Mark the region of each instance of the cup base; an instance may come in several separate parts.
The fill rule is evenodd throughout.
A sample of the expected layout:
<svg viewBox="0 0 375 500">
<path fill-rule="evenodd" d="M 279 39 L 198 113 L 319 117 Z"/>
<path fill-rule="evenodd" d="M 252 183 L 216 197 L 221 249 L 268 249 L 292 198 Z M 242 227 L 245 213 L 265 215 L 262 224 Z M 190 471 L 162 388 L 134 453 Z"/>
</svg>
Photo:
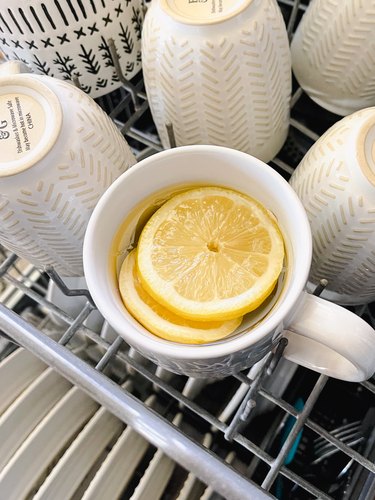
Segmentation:
<svg viewBox="0 0 375 500">
<path fill-rule="evenodd" d="M 0 178 L 14 175 L 24 171 L 34 166 L 47 155 L 56 142 L 61 130 L 63 119 L 61 106 L 57 96 L 46 83 L 32 75 L 24 74 L 13 74 L 18 68 L 11 65 L 9 67 L 10 74 L 1 77 L 0 92 L 0 113 L 1 117 L 0 134 L 2 153 L 0 160 Z"/>
<path fill-rule="evenodd" d="M 308 90 L 304 89 L 306 93 L 316 104 L 330 112 L 340 116 L 346 116 L 355 112 L 364 107 L 359 104 L 354 104 L 347 102 L 347 105 L 334 103 L 331 101 L 326 101 L 310 93 Z"/>
<path fill-rule="evenodd" d="M 364 102 L 364 100 L 346 99 L 331 99 L 327 99 L 313 88 L 309 88 L 309 85 L 305 82 L 297 74 L 296 68 L 293 68 L 294 74 L 299 84 L 303 90 L 308 96 L 309 98 L 321 107 L 332 113 L 333 113 L 339 116 L 346 116 L 351 114 L 362 109 L 375 105 L 375 102 Z"/>
</svg>

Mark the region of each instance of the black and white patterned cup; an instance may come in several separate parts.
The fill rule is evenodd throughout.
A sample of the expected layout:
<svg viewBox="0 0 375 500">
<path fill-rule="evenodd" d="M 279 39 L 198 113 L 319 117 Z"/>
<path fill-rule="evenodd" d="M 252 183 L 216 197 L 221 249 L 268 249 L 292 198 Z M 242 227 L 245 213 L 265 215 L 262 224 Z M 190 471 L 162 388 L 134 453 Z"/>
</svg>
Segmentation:
<svg viewBox="0 0 375 500">
<path fill-rule="evenodd" d="M 121 86 L 109 48 L 108 40 L 113 38 L 122 71 L 126 78 L 131 79 L 141 68 L 141 31 L 143 19 L 141 0 L 35 0 L 28 2 L 21 0 L 0 0 L 0 48 L 8 59 L 18 59 L 27 64 L 33 72 L 71 81 L 77 75 L 83 89 L 93 98 L 99 97 Z"/>
</svg>

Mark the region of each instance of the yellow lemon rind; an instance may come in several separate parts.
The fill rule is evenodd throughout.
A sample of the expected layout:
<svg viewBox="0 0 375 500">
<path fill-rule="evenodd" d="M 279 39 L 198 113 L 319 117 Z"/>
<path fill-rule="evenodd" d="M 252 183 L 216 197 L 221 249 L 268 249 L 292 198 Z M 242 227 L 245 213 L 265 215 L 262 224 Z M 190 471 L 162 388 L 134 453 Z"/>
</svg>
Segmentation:
<svg viewBox="0 0 375 500">
<path fill-rule="evenodd" d="M 229 320 L 241 316 L 258 308 L 261 304 L 272 292 L 283 267 L 284 250 L 283 238 L 274 216 L 262 205 L 256 200 L 229 189 L 214 187 L 207 187 L 187 191 L 174 197 L 168 201 L 149 219 L 142 232 L 139 239 L 137 260 L 138 274 L 144 289 L 159 303 L 169 310 L 182 317 L 193 320 L 218 321 Z M 220 193 L 229 197 L 234 195 L 250 202 L 259 215 L 266 226 L 272 240 L 273 252 L 278 258 L 276 262 L 271 261 L 265 274 L 260 277 L 250 289 L 239 295 L 230 298 L 204 302 L 196 302 L 183 297 L 176 292 L 170 282 L 160 278 L 154 270 L 151 263 L 150 250 L 156 232 L 161 223 L 165 220 L 169 212 L 179 205 L 183 200 L 188 200 L 191 195 L 198 196 L 207 194 Z"/>
<path fill-rule="evenodd" d="M 125 306 L 132 316 L 148 330 L 155 335 L 166 340 L 182 343 L 191 344 L 199 344 L 208 343 L 220 340 L 226 337 L 235 331 L 240 325 L 242 321 L 242 317 L 238 317 L 229 321 L 219 322 L 211 328 L 208 322 L 202 322 L 202 328 L 198 328 L 195 321 L 191 322 L 196 326 L 188 326 L 188 320 L 181 318 L 181 324 L 176 324 L 160 316 L 154 309 L 163 312 L 165 316 L 178 320 L 178 318 L 173 318 L 174 314 L 163 310 L 162 306 L 156 303 L 151 307 L 142 299 L 137 291 L 134 280 L 136 269 L 136 250 L 133 250 L 125 259 L 121 268 L 119 279 L 119 283 L 120 293 Z M 149 303 L 153 300 L 149 297 Z"/>
<path fill-rule="evenodd" d="M 153 293 L 153 289 L 149 287 L 147 282 L 143 281 L 138 270 L 138 275 L 144 289 L 154 300 L 167 309 L 182 318 L 194 321 L 229 321 L 251 312 L 258 308 L 267 299 L 274 289 L 277 283 L 277 279 L 265 290 L 263 294 L 259 295 L 249 303 L 245 304 L 230 311 L 218 311 L 208 312 L 204 304 L 202 307 L 202 313 L 198 310 L 191 313 L 186 310 L 175 307 L 166 300 L 161 295 Z"/>
</svg>

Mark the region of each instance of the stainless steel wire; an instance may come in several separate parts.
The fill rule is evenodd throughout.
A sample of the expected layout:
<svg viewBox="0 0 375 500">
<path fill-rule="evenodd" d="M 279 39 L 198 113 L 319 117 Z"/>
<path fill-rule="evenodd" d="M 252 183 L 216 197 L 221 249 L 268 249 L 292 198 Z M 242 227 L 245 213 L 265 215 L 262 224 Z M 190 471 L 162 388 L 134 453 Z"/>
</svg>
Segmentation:
<svg viewBox="0 0 375 500">
<path fill-rule="evenodd" d="M 125 422 L 132 426 L 145 437 L 227 499 L 253 499 L 270 498 L 269 492 L 279 477 L 284 477 L 315 498 L 330 499 L 330 494 L 295 472 L 292 467 L 286 464 L 286 460 L 301 430 L 309 429 L 370 473 L 375 473 L 375 463 L 337 438 L 313 418 L 312 413 L 329 380 L 326 376 L 319 376 L 311 389 L 302 410 L 298 411 L 280 395 L 276 395 L 267 389 L 265 382 L 276 375 L 267 373 L 267 367 L 253 379 L 243 373 L 236 374 L 231 379 L 232 385 L 245 384 L 248 388 L 239 407 L 234 408 L 230 421 L 220 421 L 218 415 L 193 396 L 183 394 L 186 378 L 170 374 L 160 373 L 155 365 L 134 356 L 120 336 L 109 342 L 83 324 L 95 307 L 87 301 L 76 318 L 71 317 L 46 298 L 45 288 L 21 273 L 14 271 L 19 262 L 17 255 L 9 254 L 0 265 L 0 277 L 8 286 L 17 290 L 47 316 L 54 316 L 64 324 L 59 340 L 55 341 L 40 329 L 34 327 L 18 314 L 0 304 L 0 329 L 18 344 L 24 346 L 85 391 Z M 124 86 L 117 98 L 108 97 L 100 102 L 127 139 L 140 159 L 161 150 L 161 145 L 154 128 L 144 118 L 149 109 L 142 81 L 135 84 L 124 81 Z M 115 364 L 119 365 L 129 377 L 134 378 L 134 385 L 146 386 L 149 391 L 155 390 L 194 419 L 198 427 L 211 428 L 217 444 L 211 451 L 204 449 L 196 439 L 171 424 L 160 414 L 151 410 L 138 398 L 125 392 L 109 373 Z M 275 456 L 264 446 L 250 439 L 244 431 L 252 424 L 248 402 L 255 408 L 260 401 L 265 401 L 286 418 L 290 416 L 295 418 L 289 434 Z M 262 479 L 246 476 L 243 470 L 223 463 L 221 449 L 228 451 L 241 449 L 249 463 L 254 456 L 265 469 Z M 296 87 L 292 97 L 291 133 L 297 131 L 303 138 L 305 144 L 311 144 L 319 138 L 319 133 L 313 129 L 294 112 L 304 97 L 302 89 Z M 88 346 L 98 348 L 101 354 L 95 361 L 90 363 L 78 358 L 70 349 L 73 340 L 78 337 L 85 340 Z M 291 37 L 299 15 L 306 10 L 306 5 L 298 0 L 280 0 L 279 4 L 289 10 L 288 31 Z M 287 176 L 292 174 L 296 165 L 290 164 L 281 154 L 271 163 Z M 357 386 L 371 395 L 375 394 L 375 385 L 371 380 Z M 231 397 L 222 392 L 222 405 L 231 404 Z M 355 312 L 365 315 L 370 311 L 367 306 Z M 272 354 L 267 362 L 272 365 Z"/>
</svg>

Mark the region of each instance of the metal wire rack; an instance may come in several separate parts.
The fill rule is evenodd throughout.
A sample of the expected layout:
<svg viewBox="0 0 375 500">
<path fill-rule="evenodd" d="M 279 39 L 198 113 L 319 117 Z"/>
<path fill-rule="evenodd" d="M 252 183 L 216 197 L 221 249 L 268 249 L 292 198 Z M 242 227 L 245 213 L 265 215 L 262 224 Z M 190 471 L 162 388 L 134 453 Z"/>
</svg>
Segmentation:
<svg viewBox="0 0 375 500">
<path fill-rule="evenodd" d="M 375 382 L 371 380 L 358 385 L 339 382 L 296 366 L 281 358 L 283 343 L 248 373 L 239 373 L 221 381 L 188 379 L 160 369 L 127 346 L 123 340 L 113 332 L 108 335 L 108 325 L 96 330 L 89 326 L 89 320 L 96 312 L 87 290 L 70 290 L 52 270 L 42 272 L 3 250 L 0 259 L 0 280 L 5 286 L 0 295 L 0 326 L 8 351 L 14 343 L 26 348 L 83 390 L 173 459 L 212 488 L 209 498 L 244 499 L 272 498 L 272 493 L 281 499 L 281 490 L 290 492 L 288 498 L 369 498 L 375 487 L 374 437 L 371 425 L 349 433 L 344 428 L 354 430 L 354 420 L 364 422 L 375 404 Z M 149 112 L 143 81 L 139 79 L 132 82 L 123 81 L 123 88 L 98 101 L 120 129 L 140 159 L 162 149 Z M 287 180 L 307 150 L 338 117 L 322 110 L 312 103 L 295 83 L 293 96 L 290 133 L 283 149 L 270 164 Z M 71 317 L 48 298 L 48 289 L 51 285 L 59 288 L 64 294 L 82 302 L 82 307 L 75 317 Z M 297 0 L 279 0 L 291 36 L 307 4 Z M 373 304 L 355 308 L 355 312 L 375 327 Z M 181 429 L 171 422 L 167 409 L 182 412 L 188 424 Z M 143 402 L 150 393 L 156 393 L 163 403 L 158 410 L 148 408 Z M 89 359 L 83 361 L 72 352 L 72 344 L 85 343 Z M 200 437 L 204 431 L 213 434 L 213 443 L 209 449 L 202 445 Z M 131 393 L 121 386 L 125 379 L 132 380 L 137 390 Z M 359 492 L 354 488 L 353 482 L 363 485 Z M 333 455 L 336 460 L 333 468 L 329 461 Z"/>
</svg>

